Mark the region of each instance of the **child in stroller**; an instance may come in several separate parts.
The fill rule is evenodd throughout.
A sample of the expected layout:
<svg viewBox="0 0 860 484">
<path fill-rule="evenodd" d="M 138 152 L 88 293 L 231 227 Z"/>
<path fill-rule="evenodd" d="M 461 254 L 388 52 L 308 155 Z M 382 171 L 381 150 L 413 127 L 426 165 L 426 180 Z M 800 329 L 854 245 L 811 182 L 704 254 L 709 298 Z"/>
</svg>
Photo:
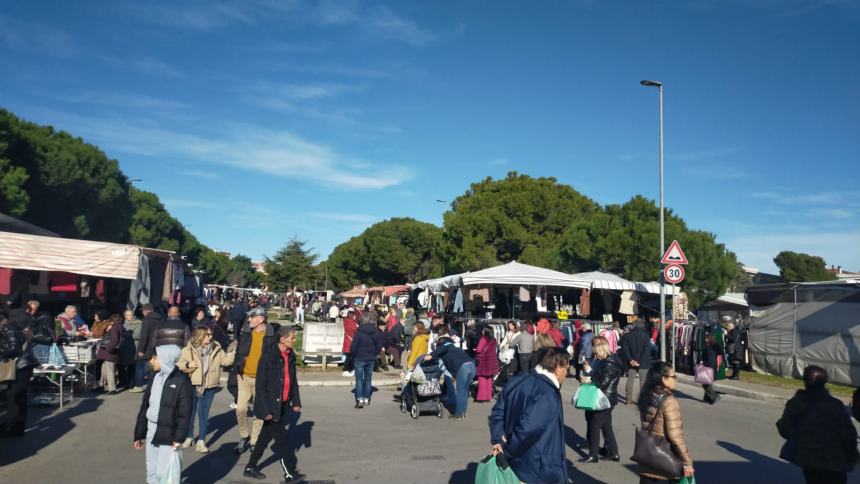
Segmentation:
<svg viewBox="0 0 860 484">
<path fill-rule="evenodd" d="M 402 413 L 409 413 L 413 419 L 417 419 L 422 412 L 434 412 L 439 419 L 443 417 L 443 405 L 440 399 L 444 371 L 441 360 L 433 359 L 426 362 L 422 360 L 416 363 L 416 369 L 407 375 L 407 381 L 403 389 L 400 401 L 400 408 Z"/>
</svg>

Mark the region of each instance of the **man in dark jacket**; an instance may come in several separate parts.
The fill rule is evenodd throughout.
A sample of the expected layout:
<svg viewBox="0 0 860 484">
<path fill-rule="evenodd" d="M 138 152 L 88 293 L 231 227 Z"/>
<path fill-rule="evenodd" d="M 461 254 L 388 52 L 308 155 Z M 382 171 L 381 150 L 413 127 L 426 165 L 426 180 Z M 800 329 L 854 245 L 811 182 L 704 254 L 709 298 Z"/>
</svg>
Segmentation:
<svg viewBox="0 0 860 484">
<path fill-rule="evenodd" d="M 31 342 L 33 354 L 39 363 L 48 363 L 48 357 L 51 345 L 56 341 L 56 327 L 54 318 L 44 310 L 40 311 L 40 303 L 36 300 L 30 300 L 27 304 L 26 312 L 27 316 L 23 318 L 19 318 L 18 322 L 22 329 L 29 329 L 32 334 Z M 10 319 L 16 319 L 10 311 Z"/>
<path fill-rule="evenodd" d="M 8 385 L 5 392 L 6 402 L 6 419 L 0 423 L 0 436 L 15 437 L 23 436 L 26 427 L 27 409 L 27 391 L 34 367 L 39 364 L 34 357 L 29 347 L 28 338 L 31 334 L 29 330 L 23 328 L 19 321 L 22 317 L 26 317 L 23 311 L 19 311 L 16 320 L 9 320 L 4 314 L 0 313 L 0 361 L 11 359 L 15 361 L 15 371 L 12 380 L 4 382 Z"/>
<path fill-rule="evenodd" d="M 248 308 L 242 300 L 238 300 L 234 302 L 229 311 L 229 318 L 233 326 L 233 334 L 238 336 L 242 330 Z"/>
<path fill-rule="evenodd" d="M 192 407 L 193 387 L 188 376 L 176 368 L 175 364 L 180 355 L 181 347 L 171 344 L 156 345 L 155 354 L 150 360 L 150 365 L 155 373 L 150 384 L 144 394 L 134 430 L 134 448 L 140 450 L 146 447 L 146 469 L 147 483 L 158 483 L 167 471 L 173 454 L 187 436 Z"/>
<path fill-rule="evenodd" d="M 353 340 L 350 349 L 350 355 L 353 361 L 355 381 L 355 408 L 362 408 L 370 403 L 372 391 L 372 372 L 374 364 L 384 343 L 382 335 L 376 327 L 376 319 L 369 314 L 365 314 L 362 318 L 361 324 L 353 336 Z"/>
<path fill-rule="evenodd" d="M 155 351 L 155 331 L 162 318 L 158 312 L 155 312 L 152 304 L 147 303 L 141 306 L 141 311 L 143 316 L 139 338 L 136 350 L 136 360 L 147 362 L 151 358 Z M 136 377 L 136 383 L 142 383 L 129 390 L 130 393 L 141 393 L 145 390 L 142 386 L 143 380 Z M 146 374 L 147 379 L 151 379 L 152 375 L 151 369 Z M 141 368 L 139 362 L 135 368 Z"/>
<path fill-rule="evenodd" d="M 626 401 L 628 405 L 633 405 L 638 399 L 638 391 L 634 396 L 634 390 L 636 378 L 638 373 L 640 385 L 640 392 L 642 384 L 646 381 L 648 371 L 651 367 L 652 362 L 650 337 L 645 328 L 645 322 L 639 318 L 634 325 L 633 329 L 623 335 L 620 341 L 620 351 L 621 357 L 627 368 L 627 380 L 625 392 Z"/>
<path fill-rule="evenodd" d="M 807 484 L 843 484 L 847 482 L 847 472 L 851 470 L 858 458 L 857 445 L 857 433 L 841 401 L 831 396 L 825 387 L 828 380 L 827 372 L 823 368 L 813 365 L 805 368 L 803 374 L 805 389 L 797 391 L 794 397 L 787 402 L 782 416 L 777 423 L 779 434 L 788 441 L 781 451 L 780 457 L 802 468 Z"/>
<path fill-rule="evenodd" d="M 560 388 L 566 377 L 570 360 L 569 354 L 564 349 L 552 347 L 546 350 L 539 364 L 532 373 L 517 375 L 506 384 L 490 415 L 490 426 L 492 450 L 493 454 L 504 453 L 519 480 L 526 483 L 569 483 L 565 453 L 564 422 Z"/>
<path fill-rule="evenodd" d="M 244 471 L 244 476 L 256 479 L 266 479 L 265 475 L 257 469 L 259 460 L 271 441 L 275 439 L 275 452 L 283 452 L 280 456 L 281 467 L 285 474 L 284 479 L 287 483 L 294 482 L 302 477 L 296 468 L 295 456 L 282 454 L 287 447 L 288 436 L 286 425 L 292 421 L 290 413 L 298 413 L 302 410 L 296 371 L 296 356 L 293 348 L 296 338 L 295 329 L 285 326 L 271 325 L 276 332 L 278 340 L 276 344 L 270 343 L 265 349 L 257 369 L 256 392 L 254 403 L 254 414 L 256 418 L 262 420 L 263 424 L 257 443 L 251 453 L 249 462 Z"/>
<path fill-rule="evenodd" d="M 262 420 L 253 417 L 250 430 L 248 423 L 248 408 L 251 401 L 256 401 L 256 384 L 257 370 L 265 348 L 274 344 L 277 337 L 273 326 L 267 324 L 267 311 L 262 308 L 255 308 L 248 313 L 248 325 L 239 334 L 236 356 L 232 373 L 236 375 L 237 388 L 236 413 L 240 440 L 235 449 L 237 453 L 241 454 L 251 446 L 255 445 L 263 424 Z"/>
<path fill-rule="evenodd" d="M 454 409 L 448 419 L 457 420 L 463 420 L 467 409 L 470 386 L 476 375 L 476 367 L 474 362 L 465 351 L 457 347 L 451 338 L 447 334 L 447 327 L 439 332 L 446 334 L 437 338 L 435 350 L 424 358 L 425 363 L 433 358 L 438 358 L 442 360 L 450 377 L 446 375 L 447 398 L 446 398 L 449 409 Z"/>
</svg>

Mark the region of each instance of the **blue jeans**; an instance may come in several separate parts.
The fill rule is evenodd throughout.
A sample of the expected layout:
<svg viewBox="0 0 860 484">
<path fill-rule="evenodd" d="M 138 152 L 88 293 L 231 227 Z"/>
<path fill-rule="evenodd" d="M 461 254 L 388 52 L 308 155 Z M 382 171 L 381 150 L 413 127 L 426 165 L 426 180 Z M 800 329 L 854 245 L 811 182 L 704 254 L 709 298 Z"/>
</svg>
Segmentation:
<svg viewBox="0 0 860 484">
<path fill-rule="evenodd" d="M 454 409 L 454 415 L 465 415 L 467 407 L 470 387 L 476 375 L 476 368 L 473 362 L 467 362 L 462 365 L 457 373 L 455 385 L 450 378 L 446 377 L 447 397 L 447 403 L 449 407 L 453 405 Z"/>
<path fill-rule="evenodd" d="M 135 377 L 135 387 L 143 387 L 145 378 L 147 371 L 147 360 L 141 359 L 136 359 L 135 362 L 134 379 Z"/>
<path fill-rule="evenodd" d="M 373 360 L 368 361 L 354 360 L 355 392 L 355 396 L 356 400 L 364 399 L 369 400 L 372 392 L 372 386 L 371 382 L 372 376 L 372 372 L 375 361 Z"/>
<path fill-rule="evenodd" d="M 205 441 L 206 434 L 208 429 L 208 421 L 210 409 L 217 389 L 217 386 L 204 391 L 202 397 L 198 396 L 196 389 L 193 392 L 193 400 L 191 413 L 189 421 L 188 433 L 187 438 L 193 438 L 194 434 L 194 422 L 195 412 L 199 417 L 199 429 L 198 440 Z"/>
</svg>

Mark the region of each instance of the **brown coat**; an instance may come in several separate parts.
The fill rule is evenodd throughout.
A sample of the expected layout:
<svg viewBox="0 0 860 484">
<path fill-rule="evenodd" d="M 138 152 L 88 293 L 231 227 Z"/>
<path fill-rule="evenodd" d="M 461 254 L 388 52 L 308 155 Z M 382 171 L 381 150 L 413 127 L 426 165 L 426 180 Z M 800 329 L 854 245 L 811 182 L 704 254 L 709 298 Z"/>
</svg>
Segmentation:
<svg viewBox="0 0 860 484">
<path fill-rule="evenodd" d="M 90 329 L 92 334 L 92 338 L 102 338 L 109 327 L 110 327 L 111 321 L 108 319 L 97 322 L 95 322 Z"/>
<path fill-rule="evenodd" d="M 693 462 L 687 447 L 683 431 L 683 421 L 678 400 L 674 397 L 670 391 L 666 390 L 667 394 L 662 403 L 659 410 L 653 406 L 649 406 L 642 423 L 642 428 L 646 429 L 654 422 L 652 434 L 664 437 L 669 441 L 675 453 L 685 465 L 692 466 Z M 680 477 L 663 475 L 658 472 L 639 464 L 639 474 L 654 479 L 674 479 Z M 655 392 L 654 396 L 659 395 Z"/>
<path fill-rule="evenodd" d="M 233 365 L 235 354 L 235 348 L 231 351 L 225 353 L 217 342 L 213 342 L 214 347 L 208 356 L 209 363 L 205 386 L 203 380 L 203 363 L 198 352 L 188 343 L 181 351 L 180 358 L 176 364 L 177 368 L 189 375 L 193 386 L 202 386 L 206 389 L 220 386 L 221 367 L 227 367 Z"/>
</svg>

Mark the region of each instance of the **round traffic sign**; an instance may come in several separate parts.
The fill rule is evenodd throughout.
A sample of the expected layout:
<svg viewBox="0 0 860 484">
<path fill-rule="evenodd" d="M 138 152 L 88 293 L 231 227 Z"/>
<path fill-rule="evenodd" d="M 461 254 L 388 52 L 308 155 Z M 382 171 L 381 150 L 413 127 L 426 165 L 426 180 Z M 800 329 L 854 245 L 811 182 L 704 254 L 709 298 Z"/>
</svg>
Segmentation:
<svg viewBox="0 0 860 484">
<path fill-rule="evenodd" d="M 663 273 L 664 275 L 664 280 L 668 283 L 673 284 L 677 284 L 683 281 L 685 277 L 685 271 L 682 265 L 675 264 L 666 266 Z"/>
</svg>

